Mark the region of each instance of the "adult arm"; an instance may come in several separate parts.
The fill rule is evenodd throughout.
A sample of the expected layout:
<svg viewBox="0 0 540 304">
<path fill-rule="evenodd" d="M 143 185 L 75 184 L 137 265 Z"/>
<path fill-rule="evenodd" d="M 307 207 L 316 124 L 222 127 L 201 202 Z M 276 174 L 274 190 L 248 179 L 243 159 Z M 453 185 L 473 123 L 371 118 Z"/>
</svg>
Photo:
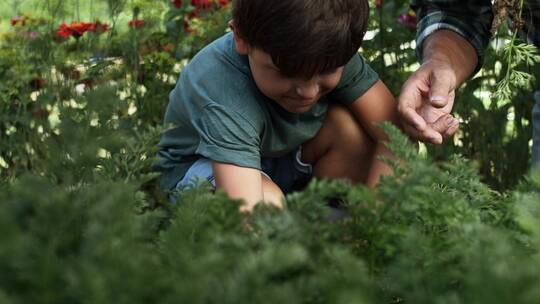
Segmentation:
<svg viewBox="0 0 540 304">
<path fill-rule="evenodd" d="M 410 76 L 402 88 L 399 99 L 399 111 L 401 115 L 404 129 L 413 138 L 438 144 L 443 142 L 443 138 L 453 135 L 457 130 L 459 125 L 457 120 L 450 114 L 453 106 L 456 89 L 476 71 L 480 69 L 482 61 L 484 49 L 489 40 L 489 31 L 493 15 L 491 9 L 491 1 L 487 0 L 466 1 L 450 0 L 444 0 L 421 1 L 412 1 L 412 7 L 416 9 L 419 19 L 417 38 L 417 54 L 422 64 L 420 68 Z"/>
</svg>

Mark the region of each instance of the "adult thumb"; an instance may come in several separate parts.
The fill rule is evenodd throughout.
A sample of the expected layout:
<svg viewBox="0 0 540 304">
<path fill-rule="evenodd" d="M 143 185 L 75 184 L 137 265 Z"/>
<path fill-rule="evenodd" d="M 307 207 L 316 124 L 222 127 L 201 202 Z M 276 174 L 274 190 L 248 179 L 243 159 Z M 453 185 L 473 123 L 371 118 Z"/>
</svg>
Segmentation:
<svg viewBox="0 0 540 304">
<path fill-rule="evenodd" d="M 449 101 L 449 97 L 450 93 L 453 89 L 450 79 L 442 75 L 432 77 L 430 85 L 430 92 L 429 96 L 431 105 L 438 108 L 442 108 L 446 106 Z"/>
</svg>

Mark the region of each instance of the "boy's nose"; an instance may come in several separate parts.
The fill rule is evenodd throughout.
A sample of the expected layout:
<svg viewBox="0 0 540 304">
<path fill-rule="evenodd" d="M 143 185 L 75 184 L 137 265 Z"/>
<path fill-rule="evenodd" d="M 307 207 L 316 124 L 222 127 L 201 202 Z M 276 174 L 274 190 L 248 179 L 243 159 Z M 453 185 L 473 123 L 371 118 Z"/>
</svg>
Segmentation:
<svg viewBox="0 0 540 304">
<path fill-rule="evenodd" d="M 309 81 L 297 85 L 296 88 L 296 94 L 300 97 L 304 99 L 312 99 L 317 97 L 320 89 L 318 83 L 315 81 Z"/>
</svg>

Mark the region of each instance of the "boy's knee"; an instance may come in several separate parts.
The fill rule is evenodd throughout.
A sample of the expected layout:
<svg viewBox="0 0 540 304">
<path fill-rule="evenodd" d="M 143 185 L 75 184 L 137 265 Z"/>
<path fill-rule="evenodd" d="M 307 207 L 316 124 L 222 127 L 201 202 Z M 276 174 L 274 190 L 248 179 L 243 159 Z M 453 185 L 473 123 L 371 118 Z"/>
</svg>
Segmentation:
<svg viewBox="0 0 540 304">
<path fill-rule="evenodd" d="M 341 106 L 334 106 L 329 109 L 328 116 L 328 122 L 332 124 L 334 142 L 334 146 L 338 146 L 343 147 L 349 150 L 358 150 L 365 151 L 367 147 L 371 146 L 373 142 L 365 130 L 348 109 Z"/>
</svg>

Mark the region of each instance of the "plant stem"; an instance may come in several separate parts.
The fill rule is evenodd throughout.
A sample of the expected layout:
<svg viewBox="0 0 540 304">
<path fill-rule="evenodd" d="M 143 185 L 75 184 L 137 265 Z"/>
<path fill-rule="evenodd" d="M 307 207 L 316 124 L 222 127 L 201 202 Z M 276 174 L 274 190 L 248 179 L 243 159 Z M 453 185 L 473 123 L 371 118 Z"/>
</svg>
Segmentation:
<svg viewBox="0 0 540 304">
<path fill-rule="evenodd" d="M 515 28 L 513 33 L 508 52 L 507 61 L 507 68 L 505 78 L 508 78 L 513 67 L 512 60 L 513 56 L 513 52 L 515 45 L 516 37 L 517 39 L 518 28 Z M 523 7 L 523 0 L 520 0 L 520 8 L 519 13 L 517 17 L 518 20 L 521 20 L 522 13 Z"/>
</svg>

